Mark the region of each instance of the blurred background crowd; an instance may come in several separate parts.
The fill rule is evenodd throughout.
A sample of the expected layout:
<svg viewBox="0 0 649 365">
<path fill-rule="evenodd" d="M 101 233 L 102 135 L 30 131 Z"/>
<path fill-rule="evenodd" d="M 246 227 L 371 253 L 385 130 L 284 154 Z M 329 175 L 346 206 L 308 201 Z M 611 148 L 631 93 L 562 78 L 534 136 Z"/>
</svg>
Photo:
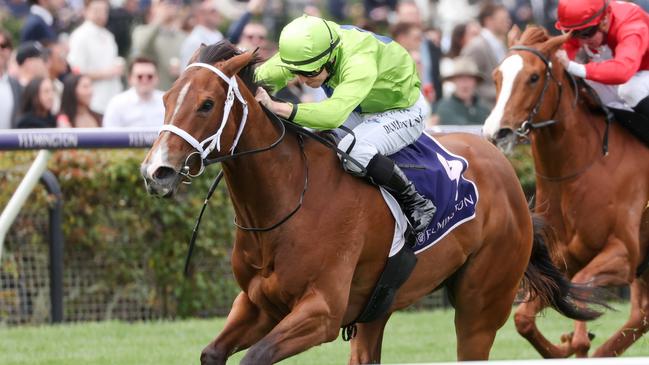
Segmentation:
<svg viewBox="0 0 649 365">
<path fill-rule="evenodd" d="M 428 121 L 430 127 L 439 124 L 482 124 L 496 100 L 491 72 L 505 56 L 507 31 L 515 24 L 522 28 L 529 24 L 541 25 L 555 35 L 556 0 L 280 0 L 0 0 L 0 128 L 79 127 L 156 127 L 162 125 L 164 113 L 162 95 L 180 74 L 193 53 L 201 43 L 210 44 L 226 39 L 242 49 L 258 49 L 262 59 L 270 57 L 276 50 L 279 33 L 285 24 L 303 13 L 322 17 L 344 24 L 352 24 L 378 34 L 388 35 L 409 51 L 418 66 L 423 93 L 431 105 L 433 113 Z M 323 92 L 295 83 L 280 92 L 281 97 L 294 101 L 316 101 L 326 97 Z M 649 10 L 649 0 L 632 1 Z"/>
</svg>

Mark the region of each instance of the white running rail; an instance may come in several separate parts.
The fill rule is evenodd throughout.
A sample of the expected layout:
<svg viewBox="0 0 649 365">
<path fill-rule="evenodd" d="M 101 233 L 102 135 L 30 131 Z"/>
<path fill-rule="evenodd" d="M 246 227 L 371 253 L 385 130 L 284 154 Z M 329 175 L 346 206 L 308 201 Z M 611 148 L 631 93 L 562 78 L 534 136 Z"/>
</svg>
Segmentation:
<svg viewBox="0 0 649 365">
<path fill-rule="evenodd" d="M 18 187 L 16 191 L 11 198 L 0 216 L 0 263 L 2 257 L 3 247 L 5 238 L 11 226 L 22 207 L 41 177 L 43 173 L 47 168 L 48 161 L 51 156 L 51 152 L 47 150 L 40 150 L 36 158 Z"/>
</svg>

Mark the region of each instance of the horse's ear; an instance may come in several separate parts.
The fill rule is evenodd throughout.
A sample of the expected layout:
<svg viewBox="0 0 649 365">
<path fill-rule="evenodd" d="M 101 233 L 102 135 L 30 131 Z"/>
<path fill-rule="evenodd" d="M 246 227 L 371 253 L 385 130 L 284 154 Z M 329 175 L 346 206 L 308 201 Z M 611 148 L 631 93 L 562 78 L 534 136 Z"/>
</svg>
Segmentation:
<svg viewBox="0 0 649 365">
<path fill-rule="evenodd" d="M 226 62 L 221 66 L 224 73 L 230 76 L 237 74 L 239 71 L 252 62 L 255 56 L 254 50 L 253 52 L 246 52 L 239 55 L 233 57 Z"/>
<path fill-rule="evenodd" d="M 201 43 L 201 44 L 194 52 L 190 58 L 188 62 L 188 64 L 191 64 L 197 62 L 202 51 L 206 46 L 204 43 Z"/>
<path fill-rule="evenodd" d="M 542 44 L 540 48 L 543 52 L 549 55 L 553 55 L 570 37 L 569 33 L 562 35 L 551 38 Z"/>
<path fill-rule="evenodd" d="M 520 28 L 516 25 L 514 25 L 507 34 L 507 44 L 508 48 L 510 48 L 517 43 L 520 39 L 522 33 Z"/>
</svg>

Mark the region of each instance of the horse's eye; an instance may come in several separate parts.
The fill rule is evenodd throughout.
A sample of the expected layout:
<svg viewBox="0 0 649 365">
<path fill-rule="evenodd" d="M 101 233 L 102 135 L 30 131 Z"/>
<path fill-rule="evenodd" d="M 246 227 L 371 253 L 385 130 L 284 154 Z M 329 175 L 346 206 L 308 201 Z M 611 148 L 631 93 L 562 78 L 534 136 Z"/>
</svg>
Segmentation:
<svg viewBox="0 0 649 365">
<path fill-rule="evenodd" d="M 207 100 L 203 102 L 198 110 L 200 112 L 206 112 L 210 111 L 213 107 L 214 106 L 214 102 L 210 100 Z"/>
<path fill-rule="evenodd" d="M 539 79 L 540 78 L 538 74 L 532 74 L 530 78 L 530 83 L 532 84 L 536 83 Z"/>
</svg>

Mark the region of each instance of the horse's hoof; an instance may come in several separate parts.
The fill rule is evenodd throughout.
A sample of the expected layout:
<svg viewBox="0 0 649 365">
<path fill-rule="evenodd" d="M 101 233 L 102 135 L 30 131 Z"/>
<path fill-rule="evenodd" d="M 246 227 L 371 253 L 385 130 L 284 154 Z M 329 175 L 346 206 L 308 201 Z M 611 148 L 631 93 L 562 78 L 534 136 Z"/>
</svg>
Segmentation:
<svg viewBox="0 0 649 365">
<path fill-rule="evenodd" d="M 552 358 L 567 358 L 575 354 L 575 349 L 572 345 L 573 332 L 568 333 L 561 334 L 560 340 L 560 344 L 556 345 L 556 353 L 553 353 Z"/>
<path fill-rule="evenodd" d="M 561 343 L 571 342 L 574 334 L 574 332 L 569 332 L 571 333 L 568 333 L 561 335 L 560 339 Z M 590 341 L 594 340 L 596 338 L 596 334 L 595 334 L 592 332 L 588 332 L 588 337 Z"/>
<path fill-rule="evenodd" d="M 570 344 L 571 341 L 574 334 L 574 332 L 569 332 L 571 333 L 565 333 L 561 335 L 560 340 L 561 344 Z"/>
</svg>

